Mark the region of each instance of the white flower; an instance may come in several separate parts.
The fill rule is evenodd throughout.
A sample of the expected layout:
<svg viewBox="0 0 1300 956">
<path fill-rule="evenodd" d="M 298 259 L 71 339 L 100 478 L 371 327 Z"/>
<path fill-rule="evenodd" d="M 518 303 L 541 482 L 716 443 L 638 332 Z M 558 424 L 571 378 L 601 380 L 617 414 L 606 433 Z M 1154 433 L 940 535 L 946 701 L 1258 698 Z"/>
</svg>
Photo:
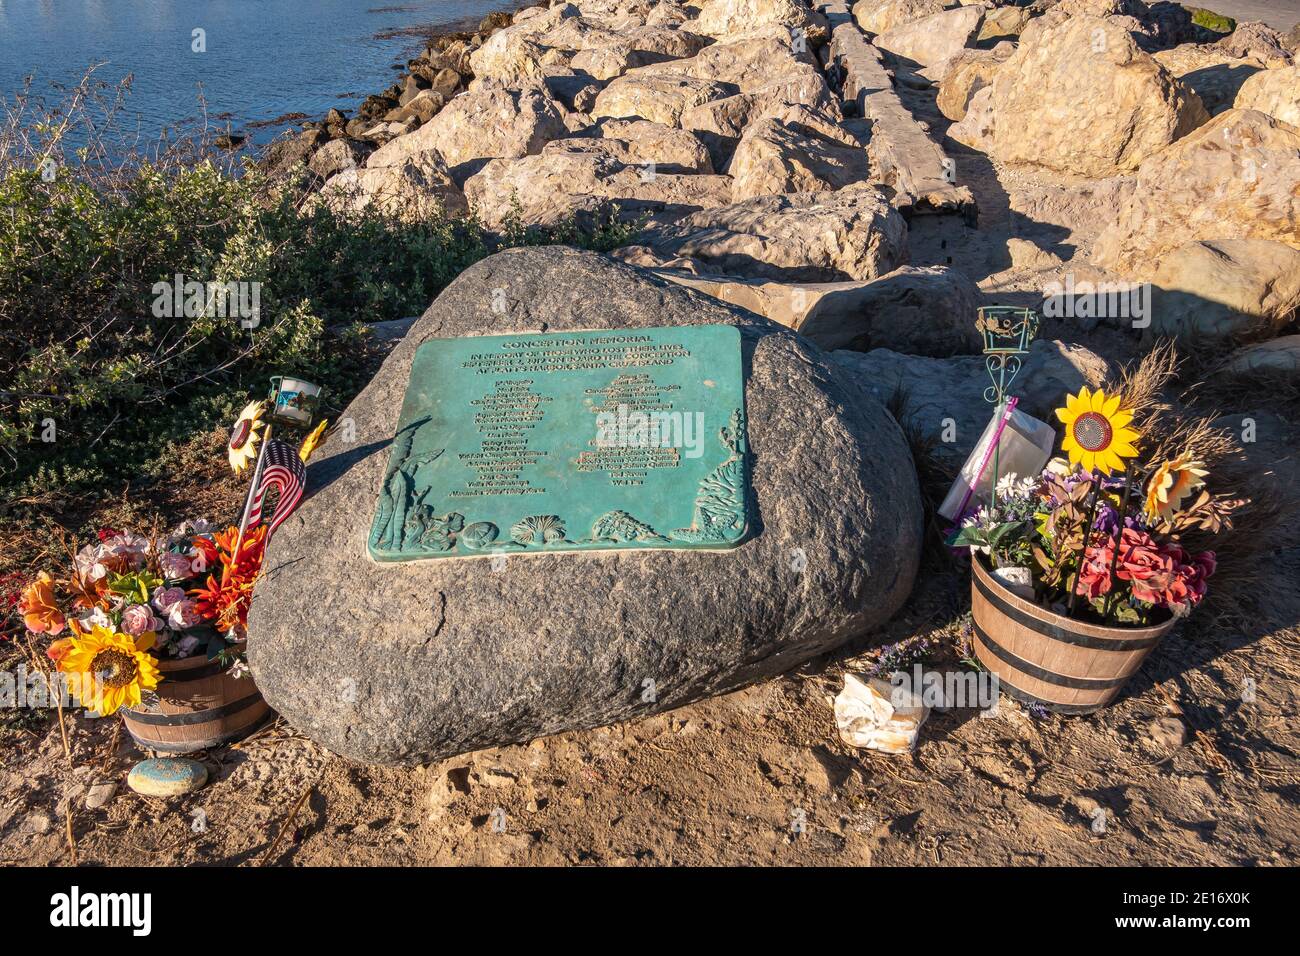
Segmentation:
<svg viewBox="0 0 1300 956">
<path fill-rule="evenodd" d="M 996 484 L 995 491 L 998 496 L 1004 496 L 1013 494 L 1018 478 L 1017 473 L 1007 473 L 1000 478 Z"/>
<path fill-rule="evenodd" d="M 97 607 L 87 615 L 79 619 L 79 623 L 82 625 L 84 630 L 88 631 L 96 626 L 109 627 L 111 623 L 109 617 L 101 607 Z"/>
<path fill-rule="evenodd" d="M 235 661 L 227 673 L 231 677 L 237 679 L 244 677 L 248 672 L 248 665 L 244 660 L 240 659 Z"/>
</svg>

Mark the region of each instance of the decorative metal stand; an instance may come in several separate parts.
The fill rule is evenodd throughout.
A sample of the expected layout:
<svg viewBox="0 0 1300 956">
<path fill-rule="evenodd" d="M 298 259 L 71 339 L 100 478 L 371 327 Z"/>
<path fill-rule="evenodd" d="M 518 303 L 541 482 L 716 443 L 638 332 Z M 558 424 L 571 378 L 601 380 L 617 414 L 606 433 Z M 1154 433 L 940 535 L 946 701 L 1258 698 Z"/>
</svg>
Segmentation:
<svg viewBox="0 0 1300 956">
<path fill-rule="evenodd" d="M 1024 356 L 1028 354 L 1030 344 L 1038 331 L 1040 320 L 1036 312 L 1027 308 L 1008 306 L 988 306 L 979 309 L 976 326 L 983 338 L 985 362 L 992 384 L 985 389 L 984 398 L 995 407 L 995 416 L 1007 414 L 1007 394 L 1012 383 L 1022 366 Z M 998 450 L 1001 437 L 1000 427 L 994 437 L 993 473 L 990 488 L 990 509 L 996 506 L 996 490 L 999 474 Z"/>
</svg>

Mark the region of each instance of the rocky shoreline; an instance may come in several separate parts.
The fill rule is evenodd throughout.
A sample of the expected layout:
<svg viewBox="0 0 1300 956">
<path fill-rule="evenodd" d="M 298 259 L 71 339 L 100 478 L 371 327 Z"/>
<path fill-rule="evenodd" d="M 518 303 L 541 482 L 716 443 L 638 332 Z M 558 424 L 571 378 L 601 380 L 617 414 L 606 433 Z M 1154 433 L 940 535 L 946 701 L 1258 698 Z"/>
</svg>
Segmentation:
<svg viewBox="0 0 1300 956">
<path fill-rule="evenodd" d="M 530 7 L 526 6 L 491 12 L 475 24 L 469 18 L 437 26 L 424 52 L 408 61 L 394 84 L 379 92 L 367 95 L 353 115 L 336 107 L 317 120 L 301 115 L 300 131 L 281 137 L 266 146 L 259 158 L 260 165 L 276 174 L 288 171 L 298 163 L 308 163 L 311 171 L 323 179 L 351 164 L 358 164 L 377 146 L 409 131 L 431 118 L 452 96 L 463 90 L 474 77 L 468 55 L 483 44 L 493 32 L 511 24 L 513 17 Z M 331 147 L 313 167 L 309 162 L 315 154 L 336 141 L 343 145 Z"/>
<path fill-rule="evenodd" d="M 1291 331 L 1300 294 L 1294 289 L 1300 232 L 1300 69 L 1293 58 L 1297 39 L 1253 22 L 1216 34 L 1176 3 L 1133 0 L 1035 0 L 1031 3 L 904 0 L 555 0 L 485 18 L 478 30 L 439 36 L 394 85 L 368 98 L 353 117 L 336 110 L 268 150 L 263 165 L 341 207 L 375 206 L 397 216 L 472 213 L 483 227 L 589 225 L 618 217 L 641 230 L 616 256 L 798 330 L 825 348 L 944 359 L 979 351 L 965 317 L 990 300 L 1043 305 L 1044 290 L 1084 283 L 1160 283 L 1145 327 L 1127 316 L 1063 320 L 1053 330 L 1066 343 L 1104 323 L 1123 332 L 1119 359 L 1140 348 L 1134 335 L 1212 333 L 1235 346 L 1280 336 L 1282 341 L 1228 366 L 1293 370 L 1300 348 Z"/>
</svg>

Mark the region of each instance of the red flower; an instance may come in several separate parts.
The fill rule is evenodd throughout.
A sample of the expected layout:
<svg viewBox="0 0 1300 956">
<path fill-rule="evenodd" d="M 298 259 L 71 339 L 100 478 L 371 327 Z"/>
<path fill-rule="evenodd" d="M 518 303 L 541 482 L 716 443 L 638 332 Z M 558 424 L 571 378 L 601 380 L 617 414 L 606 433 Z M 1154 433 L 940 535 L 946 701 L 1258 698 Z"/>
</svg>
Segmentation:
<svg viewBox="0 0 1300 956">
<path fill-rule="evenodd" d="M 1091 601 L 1109 593 L 1112 588 L 1111 568 L 1113 555 L 1113 537 L 1095 534 L 1091 537 L 1093 543 L 1087 548 L 1076 586 L 1076 592 Z"/>
</svg>

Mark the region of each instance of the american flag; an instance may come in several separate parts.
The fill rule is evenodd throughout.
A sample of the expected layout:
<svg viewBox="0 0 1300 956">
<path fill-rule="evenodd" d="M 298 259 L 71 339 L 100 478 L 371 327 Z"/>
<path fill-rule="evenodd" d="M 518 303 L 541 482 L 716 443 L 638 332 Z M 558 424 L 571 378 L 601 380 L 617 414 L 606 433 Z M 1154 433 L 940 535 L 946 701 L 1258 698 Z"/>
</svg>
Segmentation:
<svg viewBox="0 0 1300 956">
<path fill-rule="evenodd" d="M 279 492 L 267 531 L 268 538 L 292 512 L 301 500 L 305 487 L 305 466 L 294 447 L 277 439 L 269 439 L 264 452 L 263 467 L 249 515 L 248 528 L 256 527 L 262 521 L 262 508 L 265 495 L 268 489 L 274 489 Z"/>
</svg>

